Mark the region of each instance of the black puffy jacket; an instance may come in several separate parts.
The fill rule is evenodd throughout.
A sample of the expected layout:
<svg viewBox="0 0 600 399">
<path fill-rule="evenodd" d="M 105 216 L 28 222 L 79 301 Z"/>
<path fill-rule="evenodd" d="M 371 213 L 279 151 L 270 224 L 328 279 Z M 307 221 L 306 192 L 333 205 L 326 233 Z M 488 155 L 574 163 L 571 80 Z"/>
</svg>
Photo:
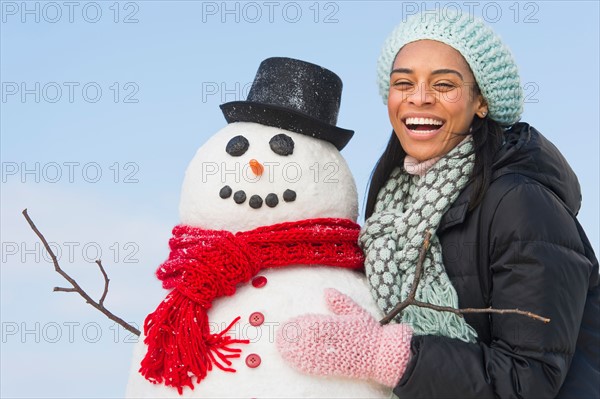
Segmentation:
<svg viewBox="0 0 600 399">
<path fill-rule="evenodd" d="M 444 337 L 430 336 L 414 337 L 411 344 L 412 356 L 405 373 L 393 391 L 400 398 L 600 398 L 600 292 L 598 262 L 587 238 L 575 217 L 582 201 L 577 178 L 559 151 L 535 129 L 524 123 L 518 123 L 507 133 L 505 143 L 495 159 L 493 180 L 482 202 L 473 211 L 468 211 L 472 186 L 467 186 L 443 218 L 437 232 L 442 245 L 444 264 L 458 295 L 460 307 L 511 309 L 516 308 L 533 312 L 551 319 L 548 324 L 524 316 L 511 314 L 484 314 L 466 315 L 466 320 L 478 333 L 478 342 L 472 344 Z"/>
</svg>

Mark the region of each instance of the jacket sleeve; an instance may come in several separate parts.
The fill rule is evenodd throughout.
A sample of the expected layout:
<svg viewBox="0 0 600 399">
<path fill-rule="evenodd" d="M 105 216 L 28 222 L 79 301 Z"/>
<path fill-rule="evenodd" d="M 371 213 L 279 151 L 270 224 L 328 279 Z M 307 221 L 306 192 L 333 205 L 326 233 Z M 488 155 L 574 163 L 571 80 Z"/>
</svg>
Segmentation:
<svg viewBox="0 0 600 399">
<path fill-rule="evenodd" d="M 547 324 L 521 315 L 507 314 L 490 314 L 491 340 L 487 343 L 468 343 L 444 337 L 422 336 L 413 338 L 411 345 L 412 357 L 404 374 L 393 392 L 400 398 L 555 398 L 566 376 L 575 348 L 589 284 L 591 264 L 584 254 L 584 248 L 573 218 L 554 194 L 538 184 L 525 179 L 504 194 L 498 204 L 490 226 L 489 256 L 491 280 L 491 307 L 498 309 L 518 309 L 532 312 L 551 319 Z"/>
</svg>

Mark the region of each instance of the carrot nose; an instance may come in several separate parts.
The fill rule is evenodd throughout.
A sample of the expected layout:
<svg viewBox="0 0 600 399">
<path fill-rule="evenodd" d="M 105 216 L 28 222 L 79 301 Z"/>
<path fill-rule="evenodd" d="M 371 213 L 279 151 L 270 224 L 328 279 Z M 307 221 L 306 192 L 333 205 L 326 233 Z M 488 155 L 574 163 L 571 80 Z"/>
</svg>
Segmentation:
<svg viewBox="0 0 600 399">
<path fill-rule="evenodd" d="M 262 164 L 255 159 L 251 159 L 249 162 L 249 164 L 253 172 L 256 176 L 260 176 L 263 174 L 264 170 L 264 168 Z"/>
</svg>

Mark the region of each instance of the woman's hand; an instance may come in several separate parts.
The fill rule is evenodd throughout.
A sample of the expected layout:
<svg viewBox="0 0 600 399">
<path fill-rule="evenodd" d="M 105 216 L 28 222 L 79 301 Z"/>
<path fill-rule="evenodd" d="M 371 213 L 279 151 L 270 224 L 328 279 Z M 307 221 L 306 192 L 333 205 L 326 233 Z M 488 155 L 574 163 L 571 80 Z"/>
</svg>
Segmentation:
<svg viewBox="0 0 600 399">
<path fill-rule="evenodd" d="M 276 340 L 277 348 L 285 360 L 293 367 L 309 374 L 328 376 L 337 376 L 373 380 L 389 387 L 394 387 L 403 374 L 409 359 L 412 330 L 408 325 L 398 324 L 382 326 L 365 310 L 347 296 L 334 289 L 327 289 L 324 294 L 328 307 L 335 315 L 320 315 L 308 314 L 292 318 L 278 329 Z"/>
</svg>

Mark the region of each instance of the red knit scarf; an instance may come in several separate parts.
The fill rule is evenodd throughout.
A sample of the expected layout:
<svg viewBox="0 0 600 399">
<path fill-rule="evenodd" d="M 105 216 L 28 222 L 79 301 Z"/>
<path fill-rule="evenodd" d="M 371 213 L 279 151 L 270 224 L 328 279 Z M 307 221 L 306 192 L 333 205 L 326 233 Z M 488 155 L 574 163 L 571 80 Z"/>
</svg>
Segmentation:
<svg viewBox="0 0 600 399">
<path fill-rule="evenodd" d="M 234 372 L 229 359 L 240 357 L 241 349 L 231 347 L 232 344 L 248 344 L 248 340 L 234 339 L 225 333 L 241 318 L 236 318 L 226 329 L 216 334 L 210 334 L 207 313 L 216 298 L 234 295 L 238 284 L 246 283 L 262 269 L 294 265 L 324 265 L 355 269 L 363 268 L 363 255 L 357 243 L 360 226 L 348 219 L 321 218 L 304 220 L 261 227 L 248 231 L 233 233 L 226 231 L 207 230 L 183 225 L 176 226 L 169 243 L 171 250 L 169 257 L 156 271 L 157 276 L 163 283 L 164 289 L 173 289 L 153 313 L 148 315 L 144 324 L 145 342 L 148 346 L 148 351 L 141 363 L 140 373 L 149 381 L 175 387 L 181 395 L 183 386 L 193 387 L 191 375 L 195 376 L 198 384 L 215 365 L 222 370 Z"/>
</svg>

